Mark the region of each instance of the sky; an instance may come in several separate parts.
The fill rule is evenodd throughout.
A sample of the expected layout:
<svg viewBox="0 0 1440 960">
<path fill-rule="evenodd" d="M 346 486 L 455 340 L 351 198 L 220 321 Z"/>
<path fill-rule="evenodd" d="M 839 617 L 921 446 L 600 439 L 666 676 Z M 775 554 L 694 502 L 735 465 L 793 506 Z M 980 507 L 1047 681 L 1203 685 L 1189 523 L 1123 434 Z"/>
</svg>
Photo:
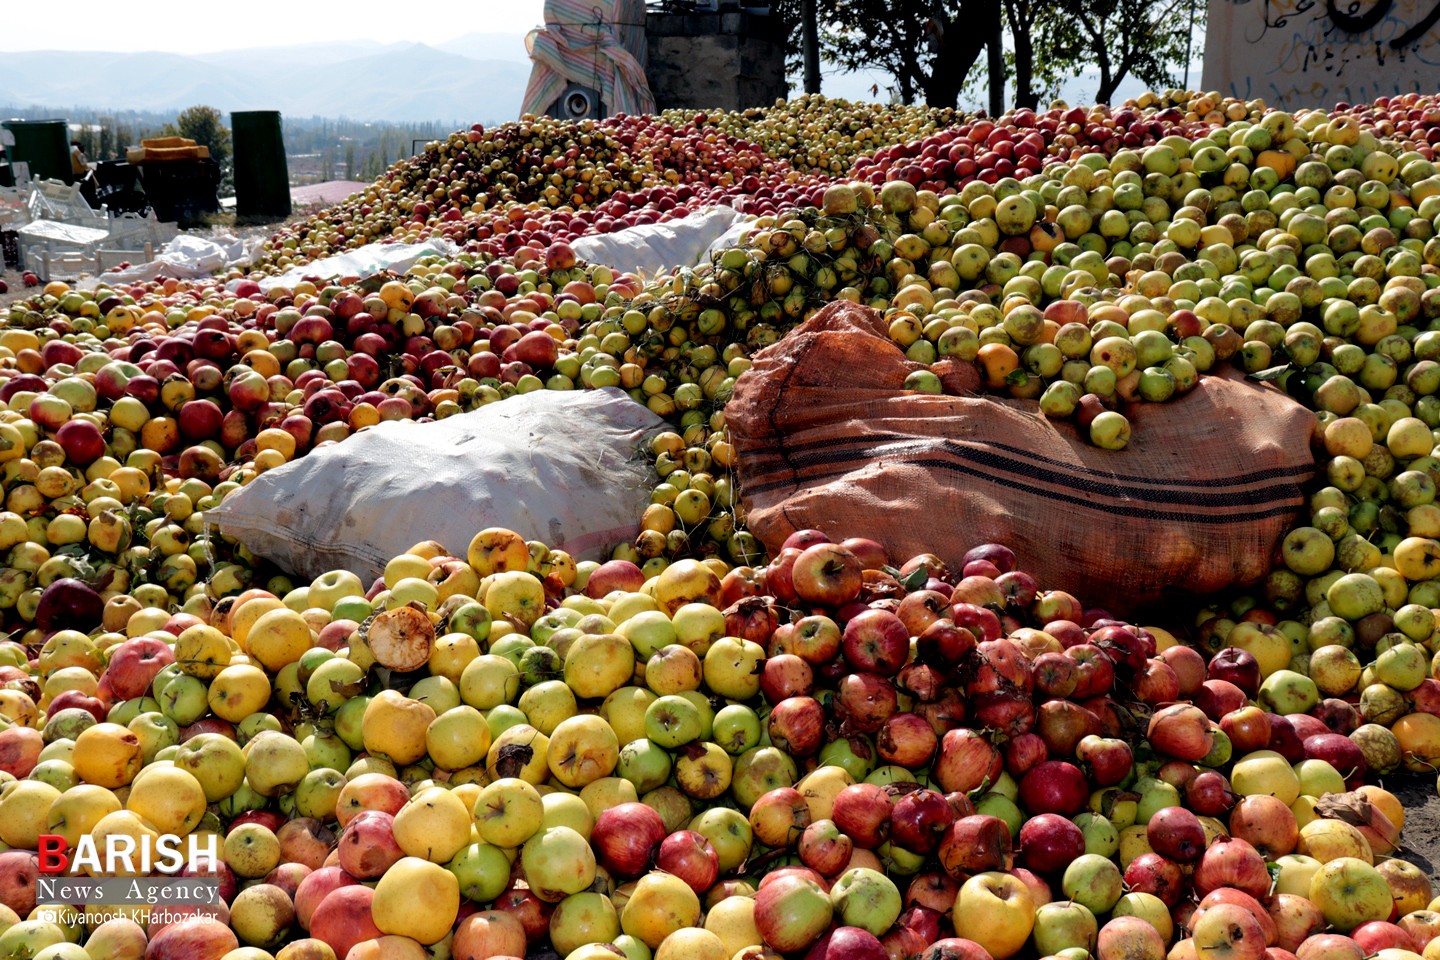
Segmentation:
<svg viewBox="0 0 1440 960">
<path fill-rule="evenodd" d="M 484 0 L 445 9 L 446 13 L 406 18 L 394 2 L 367 0 L 248 0 L 242 4 L 196 3 L 191 0 L 142 0 L 132 5 L 117 5 L 111 0 L 72 0 L 64 5 L 64 29 L 56 29 L 57 10 L 47 4 L 30 2 L 6 3 L 0 35 L 0 51 L 68 50 L 197 53 L 340 40 L 436 42 L 447 38 L 438 31 L 448 28 L 455 36 L 474 31 L 521 34 L 542 22 L 543 0 Z"/>
<path fill-rule="evenodd" d="M 54 9 L 40 2 L 5 3 L 4 29 L 0 31 L 0 52 L 50 50 L 203 53 L 339 41 L 390 43 L 399 41 L 435 44 L 473 32 L 521 35 L 542 22 L 544 0 L 479 0 L 448 11 L 444 17 L 400 15 L 393 0 L 347 0 L 343 5 L 330 0 L 248 0 L 239 6 L 183 0 L 142 0 L 121 14 L 112 0 L 72 0 L 64 6 L 67 29 L 56 30 Z M 872 100 L 871 86 L 878 82 L 883 90 L 888 79 L 878 71 L 843 74 L 822 65 L 823 93 L 833 96 Z M 1093 95 L 1094 79 L 1086 77 L 1069 82 L 1060 93 L 1076 103 Z M 1138 93 L 1143 86 L 1130 79 L 1119 91 L 1120 98 Z M 502 59 L 524 58 L 523 50 L 506 51 Z"/>
</svg>

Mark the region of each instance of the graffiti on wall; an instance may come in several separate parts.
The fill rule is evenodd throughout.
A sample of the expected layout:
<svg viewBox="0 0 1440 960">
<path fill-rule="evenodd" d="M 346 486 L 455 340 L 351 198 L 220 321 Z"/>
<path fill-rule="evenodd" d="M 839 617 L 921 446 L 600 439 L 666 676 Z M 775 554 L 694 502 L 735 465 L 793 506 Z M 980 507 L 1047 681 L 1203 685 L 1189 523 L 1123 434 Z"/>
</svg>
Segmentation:
<svg viewBox="0 0 1440 960">
<path fill-rule="evenodd" d="M 1355 103 L 1410 92 L 1440 91 L 1440 0 L 1210 0 L 1203 81 L 1205 88 L 1245 99 L 1260 98 L 1273 105 L 1288 107 L 1327 107 L 1339 102 Z"/>
</svg>

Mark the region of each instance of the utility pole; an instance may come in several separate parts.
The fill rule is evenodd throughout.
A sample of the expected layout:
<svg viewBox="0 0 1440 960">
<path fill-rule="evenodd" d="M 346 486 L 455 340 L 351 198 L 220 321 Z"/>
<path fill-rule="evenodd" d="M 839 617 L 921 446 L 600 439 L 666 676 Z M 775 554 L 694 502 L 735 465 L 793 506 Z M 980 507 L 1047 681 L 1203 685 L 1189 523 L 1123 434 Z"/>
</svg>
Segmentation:
<svg viewBox="0 0 1440 960">
<path fill-rule="evenodd" d="M 819 62 L 817 10 L 817 0 L 801 0 L 802 16 L 802 46 L 804 70 L 804 89 L 807 94 L 819 94 L 821 90 L 821 82 Z"/>
</svg>

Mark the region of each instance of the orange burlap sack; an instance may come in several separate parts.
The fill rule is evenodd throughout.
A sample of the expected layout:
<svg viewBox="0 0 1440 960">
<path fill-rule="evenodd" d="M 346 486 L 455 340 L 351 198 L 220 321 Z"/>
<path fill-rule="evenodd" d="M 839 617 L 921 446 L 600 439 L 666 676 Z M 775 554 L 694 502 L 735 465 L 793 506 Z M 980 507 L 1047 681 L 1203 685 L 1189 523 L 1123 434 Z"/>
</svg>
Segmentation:
<svg viewBox="0 0 1440 960">
<path fill-rule="evenodd" d="M 1192 392 L 1164 404 L 1136 403 L 1123 410 L 1132 423 L 1132 440 L 1122 452 L 1095 448 L 1071 423 L 1046 419 L 1036 403 L 978 394 L 979 377 L 972 364 L 945 362 L 946 396 L 904 390 L 904 378 L 917 368 L 888 337 L 878 312 L 843 301 L 832 304 L 755 357 L 755 365 L 738 381 L 725 415 L 739 458 L 738 478 L 749 527 L 773 554 L 796 529 L 816 528 L 835 537 L 870 537 L 884 544 L 895 563 L 931 551 L 954 566 L 971 546 L 987 542 L 1006 543 L 1045 589 L 1066 589 L 1084 602 L 1120 613 L 1155 604 L 1175 594 L 1202 594 L 1257 581 L 1268 572 L 1278 541 L 1295 522 L 1315 466 L 1310 444 L 1314 415 L 1279 390 L 1230 375 L 1204 377 Z"/>
</svg>

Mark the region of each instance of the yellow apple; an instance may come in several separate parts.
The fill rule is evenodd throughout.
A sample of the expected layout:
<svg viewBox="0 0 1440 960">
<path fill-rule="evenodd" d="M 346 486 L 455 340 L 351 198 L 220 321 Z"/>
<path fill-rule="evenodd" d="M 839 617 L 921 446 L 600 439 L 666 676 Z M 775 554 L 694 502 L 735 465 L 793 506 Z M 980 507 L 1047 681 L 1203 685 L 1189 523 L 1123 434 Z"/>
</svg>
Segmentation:
<svg viewBox="0 0 1440 960">
<path fill-rule="evenodd" d="M 720 593 L 720 579 L 713 570 L 699 560 L 687 559 L 670 564 L 656 579 L 654 590 L 659 609 L 670 616 L 689 603 L 706 603 L 713 606 L 718 601 Z"/>
<path fill-rule="evenodd" d="M 461 800 L 444 787 L 430 787 L 420 791 L 395 814 L 392 828 L 394 837 L 401 850 L 409 856 L 443 864 L 454 858 L 470 840 L 472 817 Z"/>
<path fill-rule="evenodd" d="M 97 850 L 105 850 L 107 836 L 128 836 L 133 842 L 135 851 L 132 862 L 133 870 L 120 869 L 115 872 L 116 876 L 131 877 L 144 875 L 139 869 L 144 852 L 148 850 L 153 861 L 155 841 L 159 838 L 159 832 L 138 814 L 128 810 L 117 810 L 102 817 L 90 831 L 90 836 L 94 839 Z"/>
<path fill-rule="evenodd" d="M 502 776 L 514 776 L 536 785 L 543 784 L 549 777 L 548 756 L 549 738 L 532 726 L 522 723 L 505 729 L 494 740 L 487 754 L 486 765 L 488 769 Z M 514 750 L 515 746 L 529 748 L 529 754 Z"/>
<path fill-rule="evenodd" d="M 1020 951 L 1029 938 L 1034 924 L 1035 910 L 1032 897 L 1023 881 L 1007 873 L 987 872 L 973 876 L 962 885 L 952 910 L 952 919 L 956 931 L 965 931 L 967 936 L 986 948 L 996 960 L 1004 960 Z"/>
<path fill-rule="evenodd" d="M 1249 754 L 1234 764 L 1232 770 L 1231 783 L 1233 791 L 1242 796 L 1267 794 L 1277 797 L 1288 806 L 1294 803 L 1300 794 L 1299 778 L 1285 758 L 1275 751 L 1259 750 Z"/>
<path fill-rule="evenodd" d="M 581 789 L 580 796 L 586 805 L 592 819 L 598 819 L 599 815 L 605 810 L 623 803 L 638 801 L 638 795 L 634 784 L 627 780 L 617 777 L 605 777 L 591 783 Z"/>
<path fill-rule="evenodd" d="M 619 743 L 614 732 L 604 720 L 594 715 L 579 715 L 562 721 L 551 735 L 547 755 L 547 761 L 552 775 L 565 786 L 577 789 L 608 775 L 615 769 L 619 752 Z"/>
<path fill-rule="evenodd" d="M 226 666 L 210 683 L 207 698 L 212 712 L 222 719 L 236 723 L 253 713 L 260 711 L 269 701 L 272 691 L 270 680 L 260 667 L 246 664 Z"/>
<path fill-rule="evenodd" d="M 510 777 L 496 780 L 483 788 L 474 804 L 473 811 L 475 828 L 481 840 L 498 847 L 509 849 L 517 848 L 537 832 L 543 824 L 544 806 L 541 796 L 533 785 L 521 779 Z"/>
<path fill-rule="evenodd" d="M 270 672 L 276 672 L 286 665 L 297 661 L 314 643 L 315 638 L 308 623 L 300 613 L 282 606 L 263 613 L 252 625 L 247 636 L 245 651 Z"/>
<path fill-rule="evenodd" d="M 666 938 L 677 930 L 693 926 L 700 921 L 701 908 L 699 900 L 693 890 L 680 878 L 661 872 L 650 872 L 640 878 L 621 912 L 621 926 L 625 933 L 639 940 L 652 950 L 657 949 Z"/>
<path fill-rule="evenodd" d="M 594 821 L 583 799 L 577 794 L 556 791 L 542 795 L 543 814 L 541 827 L 564 826 L 571 828 L 588 840 L 593 830 Z"/>
<path fill-rule="evenodd" d="M 91 960 L 142 960 L 148 941 L 143 927 L 133 919 L 118 917 L 106 920 L 96 926 L 84 945 L 87 954 Z"/>
<path fill-rule="evenodd" d="M 754 920 L 754 897 L 727 897 L 708 911 L 703 926 L 719 937 L 728 956 L 732 957 L 739 951 L 747 947 L 760 945 L 762 940 Z"/>
<path fill-rule="evenodd" d="M 245 778 L 251 788 L 261 796 L 274 797 L 292 791 L 310 770 L 309 759 L 302 745 L 291 736 L 274 730 L 263 730 L 244 745 L 243 752 L 245 763 Z"/>
<path fill-rule="evenodd" d="M 174 641 L 175 660 L 182 672 L 203 680 L 211 680 L 230 663 L 234 648 L 230 640 L 219 629 L 203 624 L 196 624 L 185 629 Z"/>
<path fill-rule="evenodd" d="M 467 563 L 480 577 L 487 577 L 495 573 L 511 571 L 526 571 L 530 562 L 529 548 L 523 537 L 512 531 L 501 528 L 488 528 L 476 534 L 467 548 Z"/>
<path fill-rule="evenodd" d="M 545 597 L 543 585 L 535 576 L 521 569 L 506 571 L 494 574 L 485 592 L 484 603 L 494 620 L 512 619 L 528 628 L 545 613 Z"/>
<path fill-rule="evenodd" d="M 654 955 L 655 960 L 728 960 L 733 954 L 726 951 L 724 942 L 711 930 L 691 926 L 680 929 L 672 933 L 663 940 Z"/>
<path fill-rule="evenodd" d="M 434 709 L 422 702 L 410 699 L 394 690 L 384 690 L 371 699 L 366 707 L 362 721 L 362 734 L 365 749 L 371 753 L 380 754 L 397 764 L 410 764 L 419 761 L 426 754 L 426 731 L 436 716 Z"/>
<path fill-rule="evenodd" d="M 9 781 L 0 788 L 0 840 L 10 848 L 35 849 L 40 835 L 47 832 L 48 815 L 52 804 L 62 796 L 62 792 L 50 784 L 35 780 Z"/>
<path fill-rule="evenodd" d="M 443 866 L 418 857 L 407 856 L 394 863 L 381 877 L 376 887 L 371 909 L 375 924 L 383 933 L 409 937 L 423 944 L 437 943 L 449 934 L 459 911 L 459 886 L 457 878 Z"/>
<path fill-rule="evenodd" d="M 203 788 L 197 779 L 187 771 L 171 765 L 167 768 L 149 768 L 133 783 L 126 801 L 126 809 L 133 811 L 155 826 L 162 833 L 187 835 L 198 826 L 206 810 L 206 798 Z"/>
<path fill-rule="evenodd" d="M 631 682 L 635 673 L 635 655 L 631 642 L 616 634 L 583 635 L 571 645 L 565 656 L 564 667 L 564 679 L 578 698 L 585 699 L 602 699 Z"/>
<path fill-rule="evenodd" d="M 431 571 L 431 565 L 428 559 L 414 554 L 399 554 L 390 560 L 385 566 L 383 573 L 383 577 L 386 587 L 393 590 L 398 582 L 404 579 L 413 578 L 425 579 Z"/>
<path fill-rule="evenodd" d="M 88 834 L 103 817 L 122 809 L 123 805 L 113 792 L 106 788 L 90 784 L 79 784 L 64 791 L 51 805 L 47 813 L 46 831 L 64 837 L 72 849 L 79 841 L 80 836 Z"/>
<path fill-rule="evenodd" d="M 436 766 L 444 770 L 459 770 L 484 761 L 492 740 L 490 729 L 484 716 L 473 706 L 465 704 L 450 709 L 438 715 L 426 730 L 427 751 Z"/>
<path fill-rule="evenodd" d="M 481 653 L 478 642 L 471 636 L 465 633 L 454 632 L 443 635 L 434 641 L 428 663 L 428 672 L 434 676 L 444 676 L 458 685 L 465 667 Z"/>
<path fill-rule="evenodd" d="M 854 784 L 854 779 L 844 768 L 833 765 L 826 765 L 817 768 L 798 782 L 796 788 L 806 800 L 810 809 L 812 821 L 831 819 L 835 797 L 846 787 Z"/>
<path fill-rule="evenodd" d="M 107 722 L 97 724 L 85 730 L 76 738 L 72 761 L 75 772 L 85 782 L 113 789 L 130 783 L 139 771 L 143 761 L 143 752 L 137 735 L 124 726 Z"/>
</svg>

